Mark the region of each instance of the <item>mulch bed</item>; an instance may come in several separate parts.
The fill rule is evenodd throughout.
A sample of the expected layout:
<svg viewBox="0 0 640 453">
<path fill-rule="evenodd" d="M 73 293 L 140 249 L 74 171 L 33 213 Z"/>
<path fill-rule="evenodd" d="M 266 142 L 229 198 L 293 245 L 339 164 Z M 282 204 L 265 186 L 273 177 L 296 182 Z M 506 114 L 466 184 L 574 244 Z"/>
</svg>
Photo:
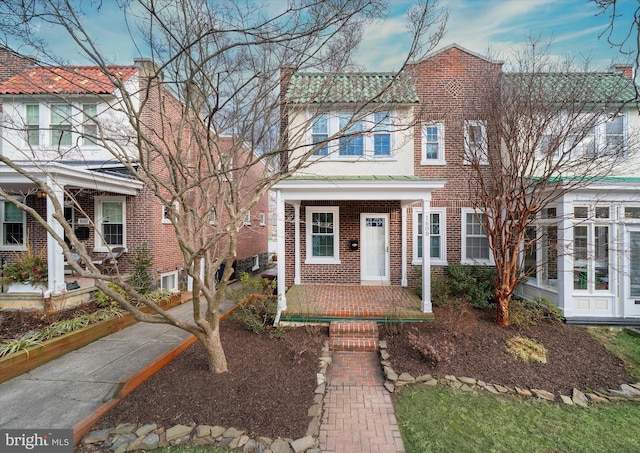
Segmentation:
<svg viewBox="0 0 640 453">
<path fill-rule="evenodd" d="M 495 311 L 466 308 L 459 310 L 434 307 L 435 322 L 383 329 L 383 337 L 387 342 L 393 368 L 397 373 L 406 372 L 415 377 L 425 374 L 465 376 L 501 385 L 541 389 L 570 396 L 573 387 L 580 390 L 618 388 L 620 384 L 635 382 L 626 372 L 622 361 L 607 352 L 601 344 L 591 338 L 585 327 L 545 323 L 527 328 L 512 326 L 501 328 L 495 322 Z M 547 348 L 547 363 L 524 362 L 507 352 L 506 342 L 516 334 L 536 340 Z M 409 340 L 410 332 L 422 338 L 434 348 L 439 359 L 436 363 L 430 362 L 412 346 Z"/>
<path fill-rule="evenodd" d="M 221 336 L 229 371 L 220 375 L 208 372 L 205 351 L 197 342 L 130 394 L 98 422 L 98 427 L 113 427 L 120 423 L 132 423 L 139 424 L 154 423 L 167 428 L 177 424 L 203 424 L 239 428 L 252 436 L 285 437 L 297 438 L 305 435 L 310 419 L 307 412 L 313 401 L 321 349 L 328 335 L 327 328 L 298 328 L 289 330 L 280 338 L 270 338 L 267 332 L 256 334 L 249 331 L 237 319 L 229 318 L 221 323 Z"/>
<path fill-rule="evenodd" d="M 156 423 L 167 428 L 176 424 L 204 424 L 238 428 L 252 435 L 297 438 L 305 434 L 309 420 L 307 410 L 312 405 L 321 346 L 328 334 L 327 329 L 314 327 L 291 329 L 280 339 L 270 338 L 267 333 L 255 334 L 245 329 L 239 321 L 229 318 L 222 323 L 221 336 L 229 367 L 227 374 L 209 374 L 204 350 L 196 343 L 139 387 L 99 421 L 96 428 L 112 427 L 125 422 L 140 424 Z M 502 385 L 544 389 L 556 393 L 569 394 L 574 387 L 584 391 L 588 389 L 615 388 L 622 383 L 635 382 L 625 372 L 623 363 L 610 354 L 581 327 L 562 324 L 543 324 L 525 329 L 512 326 L 503 329 L 494 323 L 494 312 L 471 309 L 456 310 L 434 307 L 435 322 L 381 327 L 381 338 L 387 341 L 393 367 L 397 373 L 407 372 L 415 376 L 425 374 L 466 376 Z M 548 364 L 526 363 L 511 356 L 506 350 L 506 341 L 514 335 L 526 336 L 543 344 L 548 349 Z M 410 332 L 432 345 L 439 359 L 435 364 L 427 360 L 409 343 Z M 24 313 L 14 321 L 7 321 L 13 316 L 4 312 L 1 332 L 8 332 L 6 325 L 20 325 L 30 330 L 33 326 Z"/>
</svg>

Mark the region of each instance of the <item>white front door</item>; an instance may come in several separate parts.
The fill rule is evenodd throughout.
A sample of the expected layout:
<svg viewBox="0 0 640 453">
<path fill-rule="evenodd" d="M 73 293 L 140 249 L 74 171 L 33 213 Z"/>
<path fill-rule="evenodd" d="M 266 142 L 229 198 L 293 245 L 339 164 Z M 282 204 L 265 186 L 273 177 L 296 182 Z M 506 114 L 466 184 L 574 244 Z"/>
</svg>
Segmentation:
<svg viewBox="0 0 640 453">
<path fill-rule="evenodd" d="M 627 245 L 626 249 L 629 253 L 625 253 L 626 269 L 623 278 L 626 282 L 625 289 L 625 302 L 624 313 L 625 317 L 630 316 L 640 316 L 640 228 L 637 227 L 628 229 L 626 235 Z"/>
<path fill-rule="evenodd" d="M 361 281 L 374 284 L 376 283 L 381 284 L 389 283 L 389 214 L 361 214 Z"/>
</svg>

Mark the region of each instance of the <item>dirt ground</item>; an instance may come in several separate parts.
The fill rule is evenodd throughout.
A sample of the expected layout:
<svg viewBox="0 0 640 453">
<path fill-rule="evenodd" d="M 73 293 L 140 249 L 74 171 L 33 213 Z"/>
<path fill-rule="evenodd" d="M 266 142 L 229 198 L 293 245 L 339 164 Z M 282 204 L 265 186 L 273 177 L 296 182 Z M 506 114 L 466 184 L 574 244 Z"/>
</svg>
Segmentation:
<svg viewBox="0 0 640 453">
<path fill-rule="evenodd" d="M 196 343 L 140 386 L 98 422 L 97 428 L 114 426 L 120 423 L 156 423 L 163 426 L 195 423 L 239 428 L 253 435 L 296 438 L 304 435 L 309 421 L 307 410 L 312 404 L 321 347 L 328 334 L 328 328 L 308 327 L 290 329 L 281 338 L 271 338 L 268 333 L 256 334 L 249 331 L 237 320 L 230 318 L 222 323 L 222 339 L 230 370 L 222 374 L 209 374 L 203 349 Z M 467 376 L 497 384 L 543 389 L 557 393 L 569 394 L 573 387 L 581 390 L 611 388 L 633 381 L 625 372 L 623 363 L 590 337 L 586 328 L 561 324 L 543 324 L 526 329 L 516 327 L 500 328 L 493 322 L 494 312 L 470 309 L 453 310 L 434 307 L 436 322 L 381 326 L 381 338 L 387 341 L 393 367 L 397 373 L 408 372 L 415 376 L 425 374 Z M 526 363 L 509 355 L 505 342 L 515 334 L 534 339 L 546 347 L 548 360 L 546 364 Z M 17 329 L 33 329 L 36 322 L 23 313 L 15 320 L 11 314 L 3 313 L 0 336 L 6 338 L 16 334 Z M 411 345 L 412 334 L 431 346 L 432 355 L 427 359 Z"/>
</svg>

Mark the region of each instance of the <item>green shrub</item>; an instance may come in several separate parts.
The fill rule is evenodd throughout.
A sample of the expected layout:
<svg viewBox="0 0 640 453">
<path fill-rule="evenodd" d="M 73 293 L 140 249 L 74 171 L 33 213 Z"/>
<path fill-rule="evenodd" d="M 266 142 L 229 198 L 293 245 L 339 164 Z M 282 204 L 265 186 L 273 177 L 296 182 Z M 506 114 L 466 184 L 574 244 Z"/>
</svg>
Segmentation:
<svg viewBox="0 0 640 453">
<path fill-rule="evenodd" d="M 119 303 L 115 300 L 99 289 L 94 295 L 94 301 L 100 308 L 119 307 Z M 126 294 L 124 290 L 116 284 L 110 282 L 106 284 L 108 288 L 118 293 L 124 298 L 126 298 Z"/>
<path fill-rule="evenodd" d="M 494 284 L 496 273 L 495 268 L 487 266 L 455 265 L 449 265 L 446 269 L 447 280 L 446 285 L 449 296 L 461 297 L 465 297 L 473 308 L 488 308 L 494 304 L 493 298 Z"/>
<path fill-rule="evenodd" d="M 153 282 L 150 270 L 152 265 L 152 257 L 149 249 L 146 244 L 146 243 L 135 249 L 133 253 L 133 257 L 129 260 L 133 267 L 133 271 L 128 282 L 134 289 L 141 294 L 146 294 L 151 286 Z"/>
<path fill-rule="evenodd" d="M 255 333 L 259 333 L 263 331 L 267 328 L 273 326 L 277 310 L 277 301 L 272 298 L 267 298 L 261 297 L 255 299 L 249 303 L 241 306 L 234 312 L 233 316 L 243 322 L 247 329 Z"/>
<path fill-rule="evenodd" d="M 560 310 L 555 304 L 544 298 L 535 298 L 533 301 L 516 298 L 509 303 L 509 318 L 511 323 L 524 328 L 536 325 L 542 322 L 561 323 L 563 318 Z"/>
</svg>

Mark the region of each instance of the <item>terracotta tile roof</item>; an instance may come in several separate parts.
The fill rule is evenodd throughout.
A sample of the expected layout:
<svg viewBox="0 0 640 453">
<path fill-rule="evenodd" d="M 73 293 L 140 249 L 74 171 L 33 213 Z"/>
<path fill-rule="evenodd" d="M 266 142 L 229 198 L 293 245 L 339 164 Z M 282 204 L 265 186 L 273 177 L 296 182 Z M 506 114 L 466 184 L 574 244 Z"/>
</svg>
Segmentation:
<svg viewBox="0 0 640 453">
<path fill-rule="evenodd" d="M 115 89 L 114 85 L 110 82 L 105 74 L 96 66 L 76 66 L 50 67 L 36 66 L 27 68 L 0 84 L 0 94 L 105 94 L 112 93 Z M 134 66 L 109 66 L 108 70 L 118 77 L 125 81 L 132 77 L 139 69 Z"/>
</svg>

